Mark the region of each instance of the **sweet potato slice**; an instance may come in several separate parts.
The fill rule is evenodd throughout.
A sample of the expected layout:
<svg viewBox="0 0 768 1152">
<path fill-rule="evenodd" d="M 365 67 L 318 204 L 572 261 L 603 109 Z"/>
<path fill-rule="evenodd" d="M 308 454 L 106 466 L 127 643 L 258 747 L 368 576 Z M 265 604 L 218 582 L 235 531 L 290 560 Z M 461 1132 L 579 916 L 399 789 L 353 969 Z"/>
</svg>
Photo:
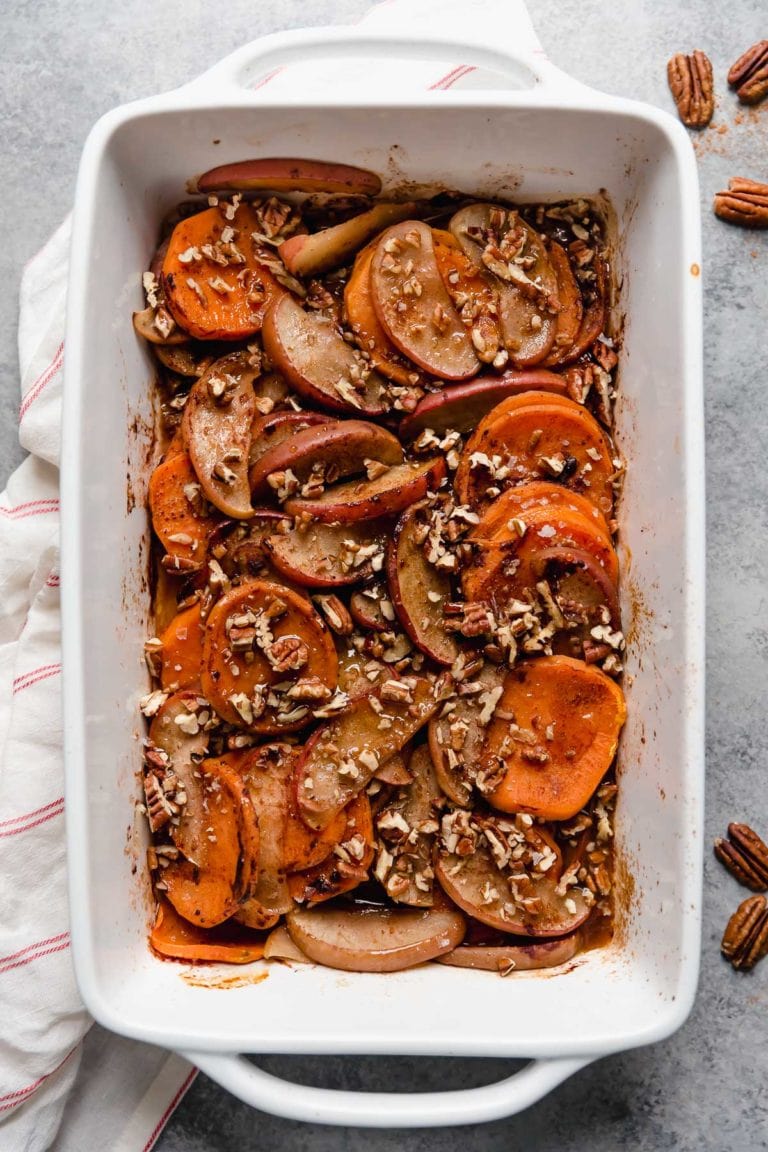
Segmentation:
<svg viewBox="0 0 768 1152">
<path fill-rule="evenodd" d="M 294 749 L 288 745 L 273 744 L 263 746 L 246 753 L 239 768 L 258 821 L 259 837 L 256 878 L 248 898 L 238 910 L 237 918 L 240 922 L 256 928 L 271 926 L 270 922 L 293 907 L 284 866 L 284 840 L 289 817 L 288 811 L 295 754 Z"/>
<path fill-rule="evenodd" d="M 266 941 L 248 930 L 231 921 L 213 928 L 203 929 L 191 923 L 179 915 L 169 901 L 161 900 L 158 905 L 155 921 L 150 933 L 150 946 L 155 953 L 164 958 L 189 961 L 194 963 L 217 962 L 235 964 L 248 964 L 260 959 L 264 954 Z"/>
<path fill-rule="evenodd" d="M 376 235 L 389 226 L 412 216 L 417 205 L 413 203 L 377 203 L 366 212 L 313 234 L 292 236 L 279 246 L 279 254 L 289 271 L 298 276 L 317 276 L 343 265 Z"/>
<path fill-rule="evenodd" d="M 330 633 L 309 601 L 286 587 L 263 580 L 254 580 L 238 586 L 219 600 L 210 613 L 205 632 L 201 681 L 205 696 L 224 720 L 254 732 L 269 734 L 290 732 L 307 724 L 312 718 L 310 706 L 330 697 L 336 687 L 337 657 Z M 314 693 L 314 699 L 307 700 L 304 691 Z"/>
<path fill-rule="evenodd" d="M 293 941 L 311 960 L 329 967 L 349 971 L 392 972 L 409 968 L 450 951 L 460 943 L 465 931 L 465 919 L 456 909 L 445 905 L 427 909 L 386 908 L 350 909 L 331 906 L 293 911 L 287 918 L 287 927 Z"/>
<path fill-rule="evenodd" d="M 515 935 L 540 937 L 561 936 L 574 931 L 587 919 L 593 904 L 592 895 L 578 887 L 559 884 L 559 869 L 552 860 L 551 843 L 536 826 L 523 830 L 510 821 L 495 819 L 485 823 L 492 835 L 491 841 L 485 838 L 482 825 L 469 821 L 473 832 L 462 846 L 463 855 L 451 850 L 453 831 L 446 832 L 445 817 L 439 851 L 435 865 L 436 875 L 442 889 L 456 905 L 473 918 L 498 931 Z M 503 868 L 496 862 L 504 859 Z"/>
<path fill-rule="evenodd" d="M 411 220 L 392 226 L 378 241 L 371 263 L 371 291 L 377 315 L 391 342 L 409 359 L 426 372 L 446 380 L 461 380 L 476 374 L 479 362 L 469 335 L 442 281 L 435 256 L 430 227 L 420 222 Z"/>
<path fill-rule="evenodd" d="M 272 361 L 300 395 L 325 408 L 335 411 L 379 416 L 389 408 L 385 382 L 379 374 L 370 368 L 358 350 L 345 341 L 332 319 L 321 312 L 305 311 L 292 296 L 284 295 L 268 310 L 264 320 L 263 335 L 264 347 Z"/>
<path fill-rule="evenodd" d="M 172 620 L 161 636 L 161 668 L 160 679 L 162 688 L 167 691 L 177 691 L 182 689 L 199 687 L 202 658 L 202 644 L 203 634 L 200 617 L 200 603 L 196 604 L 178 613 Z"/>
<path fill-rule="evenodd" d="M 414 504 L 401 515 L 387 549 L 386 566 L 391 599 L 401 624 L 417 648 L 439 664 L 450 667 L 459 654 L 459 646 L 454 635 L 445 628 L 444 607 L 452 598 L 452 587 L 449 575 L 428 562 L 423 550 L 424 528 L 429 524 L 429 510 L 424 504 Z"/>
<path fill-rule="evenodd" d="M 479 772 L 483 771 L 481 753 L 485 739 L 487 722 L 486 717 L 492 703 L 494 690 L 500 687 L 504 671 L 487 662 L 468 681 L 475 690 L 457 697 L 450 702 L 450 707 L 433 716 L 429 723 L 429 746 L 437 779 L 442 790 L 450 800 L 462 807 L 467 807 L 471 802 L 473 785 Z"/>
<path fill-rule="evenodd" d="M 362 350 L 368 354 L 373 365 L 382 375 L 402 387 L 418 385 L 421 377 L 415 366 L 404 360 L 382 326 L 375 309 L 371 289 L 371 265 L 376 244 L 370 244 L 358 254 L 344 292 L 344 305 L 349 326 L 355 335 Z"/>
<path fill-rule="evenodd" d="M 614 587 L 618 581 L 618 561 L 615 550 L 599 526 L 579 512 L 565 506 L 531 508 L 523 518 L 509 522 L 507 540 L 500 533 L 489 543 L 475 543 L 476 552 L 471 563 L 462 572 L 462 585 L 466 600 L 473 601 L 494 599 L 500 607 L 507 598 L 525 599 L 542 578 L 538 558 L 542 551 L 555 547 L 572 548 L 590 554 Z"/>
<path fill-rule="evenodd" d="M 203 193 L 222 191 L 252 191 L 269 190 L 277 192 L 340 193 L 377 196 L 381 189 L 381 180 L 375 173 L 355 166 L 315 160 L 287 158 L 252 159 L 228 163 L 209 170 L 197 178 L 197 189 Z"/>
<path fill-rule="evenodd" d="M 452 952 L 438 958 L 438 962 L 449 966 L 497 972 L 505 977 L 516 972 L 554 968 L 570 961 L 579 949 L 580 942 L 578 932 L 574 932 L 562 938 L 496 946 L 462 944 Z"/>
<path fill-rule="evenodd" d="M 172 818 L 168 826 L 171 839 L 186 859 L 199 867 L 205 867 L 209 849 L 204 806 L 205 794 L 199 769 L 208 745 L 209 733 L 204 729 L 211 712 L 196 692 L 180 691 L 170 696 L 152 718 L 149 734 L 146 775 L 157 775 L 174 795 L 179 793 L 186 798 L 178 815 Z M 159 761 L 165 761 L 163 772 L 150 768 L 149 757 L 153 751 L 160 753 Z"/>
<path fill-rule="evenodd" d="M 289 891 L 296 902 L 310 907 L 351 891 L 368 879 L 368 871 L 374 856 L 374 834 L 370 803 L 366 794 L 362 792 L 349 802 L 344 811 L 345 823 L 343 834 L 324 861 L 309 869 L 289 876 L 288 881 Z"/>
<path fill-rule="evenodd" d="M 305 513 L 320 521 L 345 524 L 397 513 L 425 496 L 428 491 L 438 489 L 445 476 L 445 465 L 442 458 L 434 457 L 425 461 L 409 462 L 391 467 L 384 474 L 373 480 L 352 481 L 330 487 L 318 497 L 291 497 L 284 502 L 285 510 L 295 517 Z"/>
<path fill-rule="evenodd" d="M 595 276 L 592 286 L 592 291 L 584 309 L 581 325 L 572 346 L 559 358 L 559 364 L 571 364 L 587 351 L 604 330 L 608 312 L 609 275 L 605 260 L 597 253 L 593 264 Z"/>
<path fill-rule="evenodd" d="M 489 276 L 499 298 L 499 319 L 504 344 L 515 367 L 529 367 L 542 361 L 553 345 L 557 328 L 556 318 L 560 308 L 557 277 L 547 256 L 543 238 L 521 219 L 517 211 L 492 204 L 474 203 L 459 210 L 451 219 L 449 228 L 475 266 Z"/>
<path fill-rule="evenodd" d="M 275 259 L 268 253 L 263 253 L 252 234 L 259 231 L 259 223 L 251 207 L 244 203 L 233 210 L 231 204 L 210 208 L 180 221 L 175 227 L 163 262 L 161 282 L 170 312 L 181 330 L 198 339 L 231 341 L 249 338 L 261 328 L 265 310 L 271 301 L 287 292 L 270 271 L 264 261 Z"/>
<path fill-rule="evenodd" d="M 614 495 L 612 484 L 615 468 L 609 443 L 593 416 L 581 406 L 563 397 L 540 398 L 533 393 L 530 403 L 522 403 L 522 396 L 504 402 L 483 420 L 465 446 L 454 483 L 461 501 L 478 508 L 498 494 L 499 489 L 538 479 L 555 480 L 587 497 L 605 515 L 611 515 Z"/>
<path fill-rule="evenodd" d="M 248 459 L 252 426 L 257 408 L 253 384 L 257 371 L 249 365 L 247 353 L 236 352 L 219 359 L 193 386 L 184 408 L 182 430 L 193 467 L 206 498 L 225 515 L 240 519 L 252 515 L 248 477 Z"/>
<path fill-rule="evenodd" d="M 376 817 L 376 829 L 383 844 L 377 858 L 375 874 L 390 898 L 397 903 L 417 907 L 430 907 L 433 903 L 434 872 L 432 862 L 435 835 L 439 828 L 435 805 L 443 798 L 427 745 L 420 745 L 410 758 L 409 769 L 412 777 L 409 783 L 398 789 Z"/>
<path fill-rule="evenodd" d="M 258 847 L 258 826 L 242 781 L 233 765 L 233 756 L 203 761 L 199 767 L 203 790 L 207 837 L 209 842 L 205 867 L 200 867 L 187 860 L 174 861 L 161 872 L 167 898 L 180 915 L 199 927 L 206 928 L 219 924 L 236 912 L 242 899 L 248 896 L 254 878 Z"/>
<path fill-rule="evenodd" d="M 453 430 L 463 434 L 475 430 L 482 419 L 508 397 L 535 391 L 565 395 L 566 385 L 563 378 L 545 369 L 511 370 L 499 376 L 480 376 L 466 383 L 454 385 L 426 395 L 412 412 L 401 420 L 399 428 L 401 439 L 414 439 L 427 428 L 440 435 Z"/>
<path fill-rule="evenodd" d="M 270 448 L 251 469 L 250 482 L 253 495 L 258 498 L 272 495 L 275 489 L 268 478 L 274 473 L 285 473 L 289 468 L 298 481 L 303 484 L 313 476 L 323 483 L 328 476 L 334 480 L 365 472 L 367 461 L 376 461 L 389 466 L 401 463 L 403 459 L 403 450 L 397 438 L 385 429 L 366 421 L 354 420 L 335 420 L 318 426 L 296 431 L 275 447 Z"/>
<path fill-rule="evenodd" d="M 283 867 L 286 873 L 306 872 L 321 864 L 332 854 L 334 847 L 344 839 L 347 825 L 347 809 L 341 809 L 324 829 L 312 829 L 301 819 L 294 787 L 289 787 L 288 792 L 288 813 L 283 844 Z M 300 749 L 296 748 L 294 753 L 296 760 L 300 754 Z"/>
<path fill-rule="evenodd" d="M 568 355 L 573 347 L 581 328 L 584 310 L 581 293 L 573 273 L 569 259 L 563 247 L 554 240 L 549 240 L 547 247 L 547 253 L 557 280 L 560 308 L 556 320 L 556 333 L 551 351 L 543 362 L 546 366 L 560 364 Z"/>
<path fill-rule="evenodd" d="M 209 514 L 198 479 L 187 451 L 181 451 L 168 457 L 154 469 L 149 482 L 149 503 L 153 529 L 166 552 L 163 563 L 167 571 L 185 573 L 200 569 L 206 563 L 208 541 L 217 523 L 216 518 Z"/>
<path fill-rule="evenodd" d="M 312 412 L 278 411 L 265 416 L 259 416 L 254 420 L 251 431 L 251 442 L 249 452 L 249 465 L 253 468 L 263 456 L 267 452 L 281 444 L 297 432 L 329 422 L 331 418 L 324 414 Z"/>
<path fill-rule="evenodd" d="M 525 812 L 550 820 L 568 820 L 585 805 L 611 765 L 626 716 L 626 705 L 621 687 L 598 669 L 562 655 L 520 663 L 507 673 L 498 711 L 515 716 L 515 729 L 499 715 L 489 725 L 483 756 L 504 768 L 504 778 L 489 798 L 494 807 L 506 812 Z M 517 739 L 522 731 L 536 738 L 532 744 Z"/>
<path fill-rule="evenodd" d="M 478 524 L 470 530 L 469 541 L 492 542 L 496 540 L 509 538 L 511 519 L 516 518 L 524 522 L 527 514 L 537 509 L 563 507 L 576 511 L 594 523 L 607 540 L 611 541 L 610 529 L 601 511 L 585 497 L 570 489 L 550 481 L 533 481 L 506 490 L 485 509 Z"/>
<path fill-rule="evenodd" d="M 268 536 L 264 541 L 265 551 L 277 570 L 291 580 L 307 588 L 342 587 L 362 582 L 372 576 L 374 559 L 378 564 L 383 560 L 388 521 L 366 520 L 351 524 L 329 524 L 313 522 L 288 532 Z"/>
<path fill-rule="evenodd" d="M 429 719 L 440 704 L 440 684 L 424 676 L 399 680 L 392 678 L 369 694 L 353 700 L 343 713 L 317 730 L 306 744 L 296 770 L 297 799 L 302 818 L 313 828 L 325 828 L 337 812 L 366 787 L 380 765 L 402 748 Z"/>
</svg>

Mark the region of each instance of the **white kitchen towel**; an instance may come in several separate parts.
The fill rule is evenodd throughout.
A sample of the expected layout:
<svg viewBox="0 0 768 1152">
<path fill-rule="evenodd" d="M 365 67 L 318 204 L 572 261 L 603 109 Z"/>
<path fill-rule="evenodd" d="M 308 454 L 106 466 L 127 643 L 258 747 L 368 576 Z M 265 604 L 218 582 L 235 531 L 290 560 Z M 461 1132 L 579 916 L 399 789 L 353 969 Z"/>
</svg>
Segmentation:
<svg viewBox="0 0 768 1152">
<path fill-rule="evenodd" d="M 21 374 L 20 443 L 31 454 L 10 479 L 0 503 L 0 1152 L 44 1152 L 56 1142 L 57 1152 L 85 1152 L 98 1147 L 116 1152 L 148 1152 L 196 1073 L 182 1058 L 96 1030 L 85 1039 L 91 1023 L 77 993 L 69 951 L 60 701 L 61 668 L 58 551 L 59 525 L 58 473 L 64 349 L 64 320 L 70 227 L 68 219 L 24 269 L 18 342 Z M 371 26 L 399 33 L 472 28 L 477 20 L 501 26 L 515 0 L 384 0 L 365 17 Z M 259 78 L 253 87 L 277 93 L 285 83 L 295 91 L 296 73 L 300 68 L 302 90 L 318 92 L 347 86 L 361 94 L 392 85 L 393 62 L 334 61 L 332 68 L 314 62 L 279 69 Z M 455 86 L 498 86 L 499 79 L 462 63 L 433 61 L 397 66 L 398 96 L 415 89 L 445 90 Z"/>
</svg>

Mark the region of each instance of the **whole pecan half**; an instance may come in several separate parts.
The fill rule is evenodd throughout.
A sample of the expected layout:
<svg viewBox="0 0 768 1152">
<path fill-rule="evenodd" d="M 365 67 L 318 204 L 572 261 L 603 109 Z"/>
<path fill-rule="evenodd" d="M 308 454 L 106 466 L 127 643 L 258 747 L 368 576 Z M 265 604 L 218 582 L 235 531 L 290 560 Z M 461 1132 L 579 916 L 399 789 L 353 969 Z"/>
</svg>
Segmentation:
<svg viewBox="0 0 768 1152">
<path fill-rule="evenodd" d="M 764 896 L 752 896 L 743 901 L 731 917 L 726 927 L 720 948 L 736 969 L 746 970 L 754 966 L 768 951 L 768 906 Z"/>
<path fill-rule="evenodd" d="M 731 823 L 728 827 L 728 839 L 718 838 L 714 841 L 714 853 L 721 862 L 741 884 L 761 893 L 768 890 L 768 847 L 754 830 L 742 823 Z"/>
<path fill-rule="evenodd" d="M 706 127 L 711 120 L 714 110 L 714 86 L 712 65 L 706 54 L 700 50 L 696 50 L 691 54 L 678 53 L 669 60 L 667 71 L 669 86 L 676 104 L 679 117 L 687 127 L 700 129 Z"/>
<path fill-rule="evenodd" d="M 756 104 L 768 95 L 768 40 L 761 40 L 749 48 L 732 66 L 727 77 L 729 85 L 736 90 L 737 97 L 742 103 L 750 105 Z"/>
<path fill-rule="evenodd" d="M 715 214 L 724 221 L 749 228 L 768 228 L 768 184 L 741 177 L 734 177 L 729 182 L 728 190 L 717 193 L 714 198 L 713 206 Z"/>
</svg>

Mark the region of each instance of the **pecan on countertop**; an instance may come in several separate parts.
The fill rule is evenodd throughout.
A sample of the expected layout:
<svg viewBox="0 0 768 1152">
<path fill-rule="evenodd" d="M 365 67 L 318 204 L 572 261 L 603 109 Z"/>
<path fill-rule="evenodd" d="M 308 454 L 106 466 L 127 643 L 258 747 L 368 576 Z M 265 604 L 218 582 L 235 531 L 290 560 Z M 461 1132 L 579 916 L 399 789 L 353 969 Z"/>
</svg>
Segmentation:
<svg viewBox="0 0 768 1152">
<path fill-rule="evenodd" d="M 700 129 L 706 127 L 711 121 L 714 110 L 714 86 L 712 65 L 707 55 L 702 50 L 696 50 L 689 55 L 678 53 L 669 60 L 667 68 L 668 83 L 677 107 L 679 117 L 687 127 Z"/>
<path fill-rule="evenodd" d="M 727 77 L 729 86 L 735 89 L 740 102 L 750 105 L 756 104 L 768 95 L 768 40 L 761 40 L 750 47 L 732 66 Z"/>
<path fill-rule="evenodd" d="M 729 190 L 716 193 L 714 198 L 713 207 L 715 214 L 724 221 L 748 228 L 768 228 L 768 184 L 741 177 L 733 177 L 729 182 Z"/>
<path fill-rule="evenodd" d="M 752 896 L 743 901 L 731 917 L 725 930 L 721 945 L 723 954 L 737 970 L 750 970 L 768 952 L 768 906 L 764 896 Z"/>
</svg>

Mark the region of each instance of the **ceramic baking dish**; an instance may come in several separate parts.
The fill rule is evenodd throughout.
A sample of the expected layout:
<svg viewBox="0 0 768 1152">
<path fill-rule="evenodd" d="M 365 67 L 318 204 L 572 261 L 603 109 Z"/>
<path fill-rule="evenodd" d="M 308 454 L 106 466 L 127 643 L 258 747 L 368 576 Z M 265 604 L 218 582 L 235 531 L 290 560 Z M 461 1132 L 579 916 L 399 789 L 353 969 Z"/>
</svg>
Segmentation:
<svg viewBox="0 0 768 1152">
<path fill-rule="evenodd" d="M 97 1021 L 119 1033 L 181 1051 L 242 1099 L 279 1115 L 321 1122 L 392 1127 L 477 1122 L 517 1112 L 596 1057 L 664 1039 L 684 1022 L 695 995 L 700 937 L 703 769 L 703 487 L 699 201 L 693 152 L 682 126 L 654 108 L 605 96 L 574 81 L 545 61 L 522 4 L 466 2 L 463 29 L 454 34 L 436 19 L 434 36 L 359 28 L 285 33 L 246 46 L 187 88 L 116 110 L 97 123 L 85 147 L 76 197 L 67 336 L 63 466 L 63 587 L 67 801 L 73 951 L 81 994 Z M 615 211 L 615 256 L 623 330 L 617 436 L 630 465 L 620 515 L 629 718 L 622 740 L 616 838 L 619 857 L 619 930 L 612 946 L 586 954 L 557 974 L 524 974 L 508 979 L 433 964 L 394 975 L 344 974 L 319 967 L 271 967 L 267 978 L 226 991 L 192 986 L 183 966 L 155 959 L 146 943 L 152 904 L 143 862 L 143 821 L 134 817 L 142 734 L 136 701 L 147 688 L 141 649 L 148 625 L 146 481 L 154 458 L 150 364 L 131 327 L 131 311 L 143 307 L 140 284 L 164 212 L 182 196 L 189 176 L 221 162 L 255 156 L 306 156 L 367 166 L 390 180 L 535 200 L 607 192 Z M 490 1087 L 425 1095 L 336 1092 L 285 1083 L 237 1054 L 281 1052 L 529 1057 L 524 1070 Z M 498 90 L 430 91 L 407 97 L 345 88 L 319 100 L 297 86 L 276 96 L 258 80 L 291 61 L 381 58 L 464 61 L 496 76 Z"/>
</svg>

